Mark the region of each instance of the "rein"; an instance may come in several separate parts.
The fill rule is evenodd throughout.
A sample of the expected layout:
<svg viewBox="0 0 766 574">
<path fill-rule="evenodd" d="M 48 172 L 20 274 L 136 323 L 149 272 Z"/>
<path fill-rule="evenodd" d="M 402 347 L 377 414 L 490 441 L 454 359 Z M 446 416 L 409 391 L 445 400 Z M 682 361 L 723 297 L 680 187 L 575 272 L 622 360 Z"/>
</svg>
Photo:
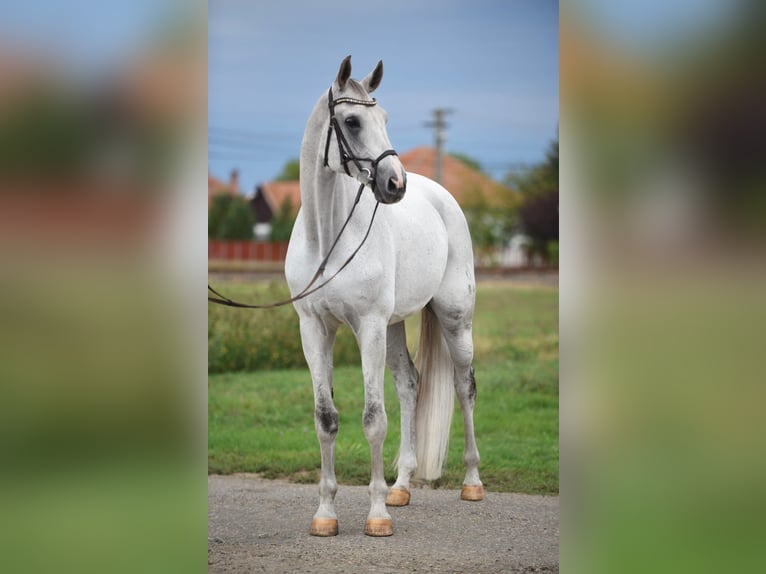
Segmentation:
<svg viewBox="0 0 766 574">
<path fill-rule="evenodd" d="M 351 262 L 368 238 L 380 202 L 376 203 L 368 228 L 361 242 L 339 269 L 331 277 L 315 287 L 311 288 L 325 270 L 328 261 L 342 234 L 350 220 L 363 192 L 364 184 L 361 184 L 350 212 L 334 241 L 330 249 L 311 280 L 299 294 L 286 300 L 265 304 L 246 304 L 235 301 L 223 295 L 208 285 L 208 290 L 213 293 L 216 297 L 208 296 L 208 301 L 230 307 L 264 309 L 282 306 L 299 300 L 311 294 L 325 286 L 331 281 Z"/>
<path fill-rule="evenodd" d="M 319 285 L 313 286 L 323 273 L 330 257 L 347 226 L 361 197 L 365 185 L 374 186 L 378 163 L 386 157 L 392 155 L 398 155 L 396 151 L 392 149 L 384 151 L 375 159 L 357 157 L 350 153 L 350 148 L 335 116 L 335 106 L 342 103 L 358 105 L 373 106 L 377 104 L 376 100 L 362 100 L 348 97 L 344 97 L 334 100 L 331 87 L 328 94 L 328 104 L 330 115 L 330 122 L 325 147 L 324 166 L 329 168 L 328 157 L 330 140 L 334 130 L 336 136 L 342 165 L 347 175 L 351 176 L 348 166 L 348 161 L 353 161 L 359 172 L 358 178 L 363 172 L 367 172 L 366 181 L 361 182 L 351 209 L 328 252 L 310 281 L 299 294 L 288 299 L 266 304 L 247 304 L 235 301 L 223 295 L 209 285 L 207 290 L 215 296 L 208 296 L 208 301 L 214 303 L 230 307 L 260 309 L 273 308 L 289 304 L 304 298 L 330 283 L 354 258 L 361 249 L 369 235 L 380 203 L 376 202 L 367 230 L 361 242 L 335 273 Z M 371 169 L 361 167 L 361 161 L 368 161 L 371 165 Z"/>
</svg>

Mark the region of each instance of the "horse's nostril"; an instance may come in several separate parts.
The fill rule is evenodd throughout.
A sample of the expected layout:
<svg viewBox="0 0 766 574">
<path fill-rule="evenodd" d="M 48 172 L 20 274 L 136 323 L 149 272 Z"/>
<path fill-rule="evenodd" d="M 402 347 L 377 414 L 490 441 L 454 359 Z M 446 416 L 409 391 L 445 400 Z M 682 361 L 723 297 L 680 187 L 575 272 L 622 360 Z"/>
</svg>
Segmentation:
<svg viewBox="0 0 766 574">
<path fill-rule="evenodd" d="M 396 178 L 392 177 L 388 179 L 387 190 L 392 193 L 397 191 L 401 189 L 400 181 Z"/>
</svg>

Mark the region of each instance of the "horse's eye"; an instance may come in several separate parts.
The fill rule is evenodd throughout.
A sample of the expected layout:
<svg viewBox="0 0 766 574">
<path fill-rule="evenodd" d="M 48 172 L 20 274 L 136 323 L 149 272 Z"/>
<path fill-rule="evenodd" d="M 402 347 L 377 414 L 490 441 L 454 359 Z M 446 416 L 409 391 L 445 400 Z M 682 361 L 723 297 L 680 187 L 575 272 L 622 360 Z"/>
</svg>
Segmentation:
<svg viewBox="0 0 766 574">
<path fill-rule="evenodd" d="M 344 123 L 350 128 L 355 129 L 359 128 L 360 126 L 361 125 L 357 116 L 350 116 L 346 118 Z"/>
</svg>

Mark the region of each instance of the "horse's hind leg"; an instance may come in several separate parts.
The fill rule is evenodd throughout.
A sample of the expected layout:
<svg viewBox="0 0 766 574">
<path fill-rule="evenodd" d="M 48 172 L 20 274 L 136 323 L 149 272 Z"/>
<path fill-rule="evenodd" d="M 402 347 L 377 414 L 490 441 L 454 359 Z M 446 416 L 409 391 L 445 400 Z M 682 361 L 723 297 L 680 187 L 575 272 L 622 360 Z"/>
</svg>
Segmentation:
<svg viewBox="0 0 766 574">
<path fill-rule="evenodd" d="M 330 327 L 318 318 L 302 318 L 300 324 L 303 349 L 312 377 L 315 403 L 315 427 L 321 450 L 321 476 L 319 486 L 320 500 L 319 507 L 312 520 L 310 533 L 315 536 L 335 536 L 338 532 L 338 525 L 334 502 L 337 489 L 337 484 L 334 469 L 334 444 L 338 429 L 338 414 L 333 402 L 332 381 L 333 359 L 332 352 L 336 331 L 336 327 Z"/>
<path fill-rule="evenodd" d="M 466 465 L 466 473 L 461 494 L 463 500 L 477 501 L 484 498 L 483 486 L 479 477 L 478 466 L 480 459 L 475 437 L 473 414 L 477 393 L 472 363 L 473 357 L 472 323 L 473 305 L 465 305 L 447 304 L 434 300 L 431 305 L 438 319 L 455 368 L 455 377 L 454 382 L 463 417 L 465 441 L 464 450 L 464 461 Z"/>
<path fill-rule="evenodd" d="M 417 466 L 415 450 L 415 411 L 417 398 L 418 374 L 410 357 L 406 344 L 405 323 L 401 322 L 388 327 L 386 362 L 393 375 L 397 393 L 400 402 L 401 440 L 397 466 L 398 470 L 397 480 L 390 490 L 386 499 L 386 504 L 390 506 L 406 506 L 410 501 L 409 482 Z"/>
</svg>

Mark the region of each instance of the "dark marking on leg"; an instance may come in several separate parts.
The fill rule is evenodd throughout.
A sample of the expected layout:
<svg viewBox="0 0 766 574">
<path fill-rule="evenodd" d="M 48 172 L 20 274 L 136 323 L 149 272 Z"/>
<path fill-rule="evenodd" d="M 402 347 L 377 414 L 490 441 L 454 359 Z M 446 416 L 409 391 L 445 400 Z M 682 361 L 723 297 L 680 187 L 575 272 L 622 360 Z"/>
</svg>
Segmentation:
<svg viewBox="0 0 766 574">
<path fill-rule="evenodd" d="M 371 426 L 374 422 L 376 418 L 381 411 L 380 405 L 374 403 L 366 407 L 363 416 L 363 426 L 367 427 Z"/>
<path fill-rule="evenodd" d="M 473 404 L 477 396 L 477 391 L 475 379 L 473 366 L 471 366 L 469 373 L 469 398 Z"/>
<path fill-rule="evenodd" d="M 417 370 L 412 360 L 408 354 L 409 367 L 410 373 L 413 375 L 407 378 L 407 388 L 416 392 L 417 392 L 419 386 L 420 378 L 420 374 Z"/>
<path fill-rule="evenodd" d="M 338 430 L 338 412 L 330 405 L 329 405 L 324 401 L 318 401 L 315 412 L 315 416 L 323 432 L 330 435 L 336 434 Z"/>
</svg>

